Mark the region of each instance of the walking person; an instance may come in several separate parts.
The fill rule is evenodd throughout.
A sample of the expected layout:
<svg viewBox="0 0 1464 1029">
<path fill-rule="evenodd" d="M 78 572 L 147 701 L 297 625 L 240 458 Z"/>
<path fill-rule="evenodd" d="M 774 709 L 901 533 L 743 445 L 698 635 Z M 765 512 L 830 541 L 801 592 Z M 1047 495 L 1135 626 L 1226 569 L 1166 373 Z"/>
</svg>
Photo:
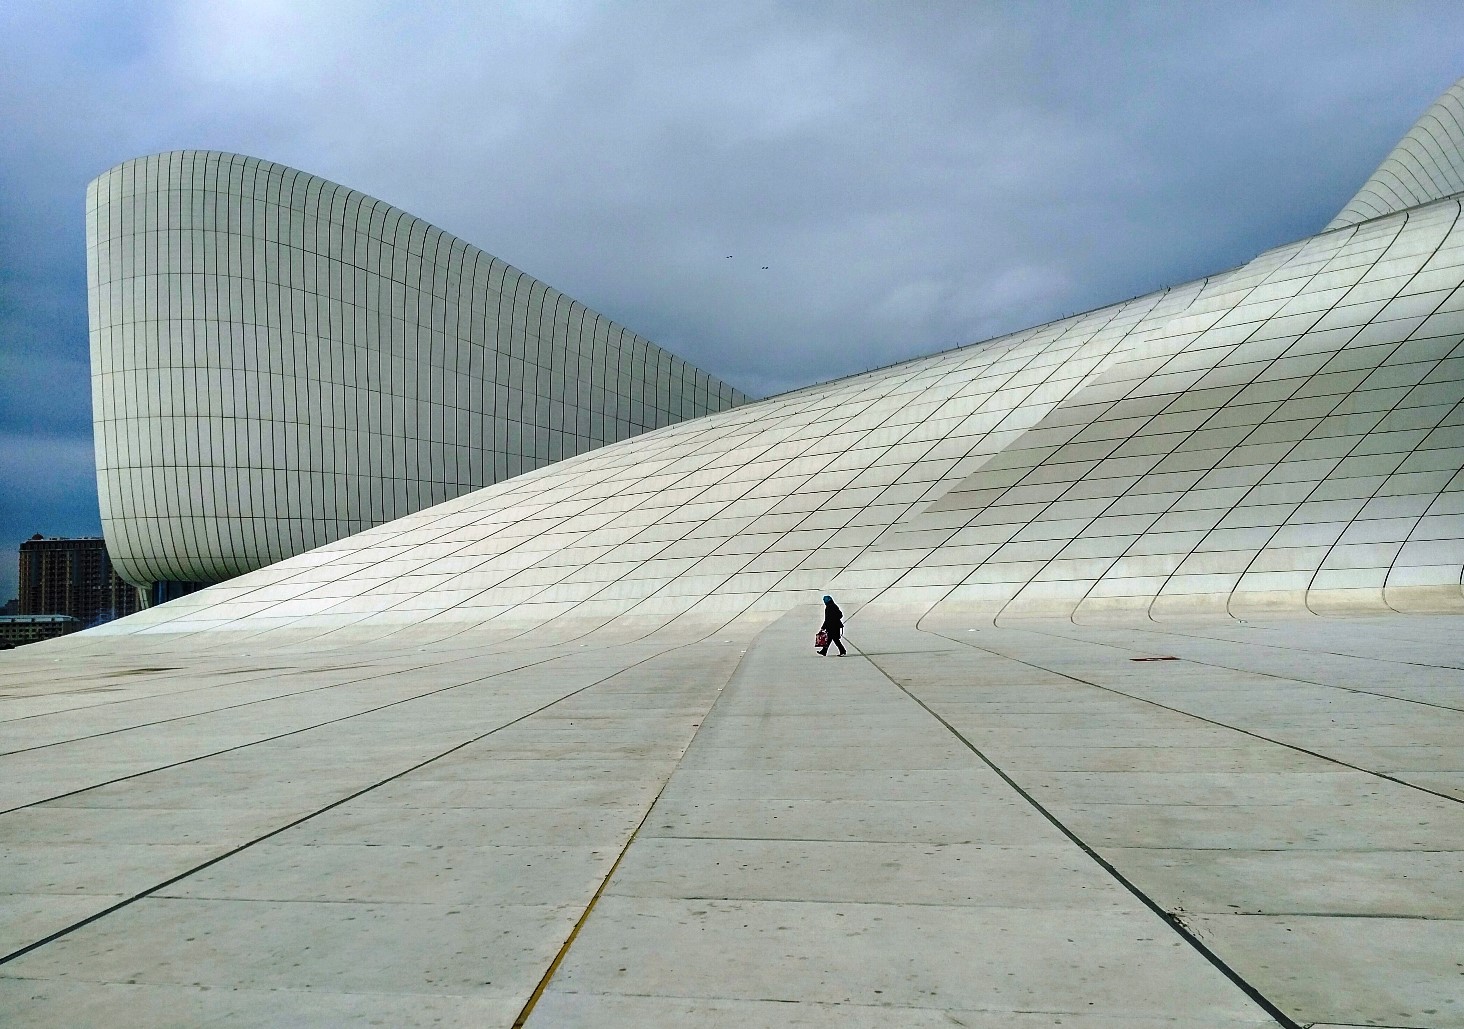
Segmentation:
<svg viewBox="0 0 1464 1029">
<path fill-rule="evenodd" d="M 845 656 L 846 650 L 841 639 L 843 623 L 842 611 L 833 600 L 831 596 L 825 595 L 823 599 L 825 607 L 824 621 L 822 628 L 827 635 L 827 641 L 819 651 L 820 656 L 827 656 L 828 648 L 830 644 L 837 646 L 840 657 Z"/>
</svg>

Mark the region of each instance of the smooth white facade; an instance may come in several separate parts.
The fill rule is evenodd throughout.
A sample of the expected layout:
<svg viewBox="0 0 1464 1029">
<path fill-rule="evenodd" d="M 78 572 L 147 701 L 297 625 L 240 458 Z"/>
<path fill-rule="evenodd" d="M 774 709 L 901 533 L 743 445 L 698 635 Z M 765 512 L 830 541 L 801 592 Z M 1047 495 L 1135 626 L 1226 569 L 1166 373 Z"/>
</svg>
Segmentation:
<svg viewBox="0 0 1464 1029">
<path fill-rule="evenodd" d="M 1464 191 L 1464 80 L 1450 88 L 1425 112 L 1352 199 L 1329 225 L 1328 229 L 1349 225 L 1425 203 Z"/>
<path fill-rule="evenodd" d="M 668 427 L 543 469 L 351 537 L 119 626 L 125 630 L 422 623 L 529 624 L 784 611 L 830 590 L 854 605 L 886 604 L 926 611 L 958 608 L 987 618 L 1022 612 L 1070 615 L 1289 607 L 1460 607 L 1464 552 L 1464 231 L 1459 201 L 1450 198 L 1280 247 L 1226 273 L 999 339 Z"/>
<path fill-rule="evenodd" d="M 1464 668 L 1460 667 L 1461 214 L 1457 200 L 1438 199 L 1271 251 L 1235 271 L 994 341 L 661 429 L 512 479 L 101 628 L 0 654 L 0 1007 L 7 1025 L 844 1026 L 1136 1029 L 1366 1025 L 1464 1029 L 1458 998 L 1464 932 Z M 827 590 L 848 614 L 849 660 L 822 660 L 809 648 Z"/>
<path fill-rule="evenodd" d="M 381 201 L 306 173 L 255 158 L 207 151 L 175 151 L 124 162 L 90 183 L 87 205 L 91 345 L 99 495 L 108 550 L 122 575 L 134 583 L 219 581 L 554 461 L 685 418 L 725 409 L 746 399 L 739 392 L 491 255 Z"/>
</svg>

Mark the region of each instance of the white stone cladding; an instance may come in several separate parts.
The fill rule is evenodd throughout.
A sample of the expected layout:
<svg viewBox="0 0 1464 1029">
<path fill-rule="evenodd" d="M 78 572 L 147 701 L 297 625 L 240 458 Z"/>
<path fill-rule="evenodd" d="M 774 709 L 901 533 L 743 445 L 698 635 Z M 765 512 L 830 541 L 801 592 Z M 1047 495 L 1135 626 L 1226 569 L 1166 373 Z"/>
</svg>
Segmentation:
<svg viewBox="0 0 1464 1029">
<path fill-rule="evenodd" d="M 1327 228 L 1349 225 L 1464 192 L 1464 79 L 1444 93 L 1421 117 Z"/>
<path fill-rule="evenodd" d="M 747 399 L 738 391 L 502 261 L 388 204 L 312 175 L 256 158 L 208 151 L 175 151 L 124 162 L 90 183 L 87 200 L 89 295 L 98 482 L 104 531 L 113 561 L 129 582 L 216 582 L 532 469 L 688 417 L 721 410 Z"/>
<path fill-rule="evenodd" d="M 888 604 L 926 613 L 953 609 L 991 618 L 1023 612 L 1091 616 L 1118 609 L 1163 613 L 1247 607 L 1460 607 L 1464 560 L 1464 233 L 1458 201 L 1448 200 L 1283 246 L 1225 274 L 991 341 L 691 420 L 574 458 L 367 531 L 124 623 L 173 630 L 429 623 L 456 631 L 473 626 L 570 624 L 783 611 L 830 591 L 849 609 Z"/>
<path fill-rule="evenodd" d="M 1464 225 L 1459 198 L 1445 198 L 1319 233 L 1218 275 L 989 341 L 690 420 L 554 464 L 345 539 L 131 620 L 111 631 L 191 631 L 217 628 L 382 631 L 409 624 L 449 634 L 476 629 L 573 633 L 624 619 L 643 626 L 705 615 L 720 620 L 777 614 L 831 592 L 847 610 L 897 609 L 918 618 L 994 619 L 1027 614 L 1087 619 L 1128 612 L 1157 617 L 1259 610 L 1464 609 Z"/>
</svg>

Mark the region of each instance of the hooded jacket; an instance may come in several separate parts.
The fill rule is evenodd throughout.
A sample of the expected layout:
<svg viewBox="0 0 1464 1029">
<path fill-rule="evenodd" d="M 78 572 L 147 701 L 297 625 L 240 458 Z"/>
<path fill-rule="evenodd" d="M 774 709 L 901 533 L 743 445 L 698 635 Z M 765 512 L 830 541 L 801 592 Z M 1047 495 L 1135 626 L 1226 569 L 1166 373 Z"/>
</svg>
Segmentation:
<svg viewBox="0 0 1464 1029">
<path fill-rule="evenodd" d="M 839 635 L 843 626 L 842 611 L 831 597 L 825 596 L 825 616 L 823 624 L 823 628 L 832 638 Z"/>
</svg>

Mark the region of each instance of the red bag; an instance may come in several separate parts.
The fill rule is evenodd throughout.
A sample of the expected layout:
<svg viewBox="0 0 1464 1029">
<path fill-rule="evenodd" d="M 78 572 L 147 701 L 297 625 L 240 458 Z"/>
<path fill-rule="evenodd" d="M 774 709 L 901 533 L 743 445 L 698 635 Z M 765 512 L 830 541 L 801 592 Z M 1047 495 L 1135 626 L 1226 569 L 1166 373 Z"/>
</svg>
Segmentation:
<svg viewBox="0 0 1464 1029">
<path fill-rule="evenodd" d="M 817 633 L 815 639 L 815 649 L 826 649 L 830 642 L 828 632 L 822 628 Z"/>
</svg>

